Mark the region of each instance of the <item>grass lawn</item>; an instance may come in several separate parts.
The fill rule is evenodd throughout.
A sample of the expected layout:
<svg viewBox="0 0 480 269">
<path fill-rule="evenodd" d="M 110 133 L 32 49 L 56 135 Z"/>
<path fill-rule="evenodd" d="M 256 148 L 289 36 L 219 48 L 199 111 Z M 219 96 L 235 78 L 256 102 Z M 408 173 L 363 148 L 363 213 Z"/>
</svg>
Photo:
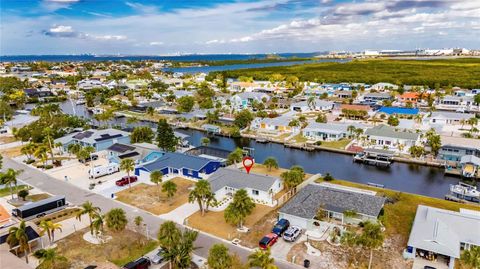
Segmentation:
<svg viewBox="0 0 480 269">
<path fill-rule="evenodd" d="M 384 195 L 399 200 L 392 204 L 386 204 L 384 207 L 384 223 L 387 236 L 400 236 L 404 246 L 407 242 L 416 212 L 417 206 L 421 204 L 422 205 L 430 206 L 455 211 L 459 211 L 460 208 L 465 208 L 469 209 L 480 210 L 480 206 L 466 204 L 462 204 L 450 201 L 434 198 L 413 194 L 399 192 L 391 190 L 372 187 L 342 180 L 333 180 L 330 183 L 376 191 L 378 195 Z M 317 182 L 323 182 L 323 179 L 318 179 Z"/>
<path fill-rule="evenodd" d="M 193 181 L 178 177 L 171 179 L 177 186 L 177 191 L 173 198 L 167 200 L 166 193 L 161 192 L 161 186 L 151 185 L 142 183 L 128 189 L 116 193 L 117 200 L 134 206 L 158 215 L 167 213 L 188 202 L 188 195 L 190 191 L 189 188 L 193 187 L 195 183 Z"/>
<path fill-rule="evenodd" d="M 349 139 L 342 139 L 338 141 L 323 141 L 321 142 L 321 146 L 326 147 L 338 149 L 345 149 L 345 147 L 353 140 Z"/>
<path fill-rule="evenodd" d="M 1 136 L 0 139 L 0 144 L 6 144 L 11 143 L 16 141 L 15 137 L 13 136 Z"/>
<path fill-rule="evenodd" d="M 14 147 L 0 150 L 1 154 L 11 158 L 14 157 L 22 156 L 21 151 L 22 146 L 16 146 L 18 147 Z"/>
<path fill-rule="evenodd" d="M 302 137 L 302 134 L 299 134 L 295 136 L 291 139 L 288 141 L 292 141 L 296 143 L 303 143 L 307 142 L 307 137 L 306 139 L 303 135 Z"/>
<path fill-rule="evenodd" d="M 157 241 L 149 240 L 142 235 L 127 229 L 119 233 L 104 232 L 106 236 L 112 236 L 112 239 L 101 245 L 95 245 L 84 240 L 83 235 L 90 230 L 88 228 L 77 232 L 57 242 L 58 247 L 57 249 L 59 254 L 65 256 L 71 263 L 71 268 L 84 268 L 89 265 L 97 265 L 102 268 L 116 268 L 110 263 L 121 266 L 144 255 L 157 247 Z"/>
<path fill-rule="evenodd" d="M 29 195 L 26 197 L 26 201 L 27 200 L 34 202 L 45 199 L 51 197 L 49 194 L 45 193 L 38 193 L 40 194 L 35 194 Z"/>
<path fill-rule="evenodd" d="M 196 212 L 188 218 L 188 225 L 196 229 L 221 237 L 225 239 L 230 240 L 234 238 L 237 238 L 242 234 L 236 231 L 236 227 L 229 224 L 225 222 L 224 215 L 224 211 L 217 212 L 209 211 L 202 217 L 200 212 Z M 249 228 L 253 227 L 255 224 L 271 211 L 274 208 L 263 205 L 256 204 L 256 206 L 253 211 L 252 214 L 247 217 L 244 225 Z"/>
<path fill-rule="evenodd" d="M 280 176 L 283 172 L 288 171 L 288 169 L 280 168 L 277 169 L 273 168 L 272 168 L 270 172 L 269 169 L 265 166 L 263 164 L 255 163 L 253 167 L 251 168 L 250 172 L 253 173 L 263 175 L 267 175 L 276 177 L 280 177 Z M 309 178 L 309 177 L 313 175 L 306 173 L 305 175 L 305 179 Z M 244 170 L 243 165 L 241 169 L 242 170 Z"/>
<path fill-rule="evenodd" d="M 11 187 L 13 188 L 13 192 L 14 194 L 18 193 L 18 191 L 25 189 L 30 190 L 31 188 L 30 186 L 26 185 L 17 185 L 19 186 L 14 187 L 16 186 Z M 5 187 L 5 188 L 0 189 L 0 197 L 2 197 L 7 196 L 11 194 L 11 189 L 9 187 Z"/>
</svg>

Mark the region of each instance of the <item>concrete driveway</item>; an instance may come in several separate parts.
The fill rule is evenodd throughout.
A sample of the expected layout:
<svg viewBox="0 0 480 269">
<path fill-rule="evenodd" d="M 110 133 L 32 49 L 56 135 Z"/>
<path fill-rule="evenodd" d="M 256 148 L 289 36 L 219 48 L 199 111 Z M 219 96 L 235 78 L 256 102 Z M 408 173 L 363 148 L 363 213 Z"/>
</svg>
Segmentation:
<svg viewBox="0 0 480 269">
<path fill-rule="evenodd" d="M 307 239 L 306 235 L 302 234 L 297 239 L 295 242 L 288 242 L 281 238 L 278 239 L 277 243 L 272 246 L 271 249 L 272 256 L 273 256 L 277 259 L 287 260 L 287 256 L 291 249 L 295 244 L 299 242 L 306 241 Z"/>
</svg>

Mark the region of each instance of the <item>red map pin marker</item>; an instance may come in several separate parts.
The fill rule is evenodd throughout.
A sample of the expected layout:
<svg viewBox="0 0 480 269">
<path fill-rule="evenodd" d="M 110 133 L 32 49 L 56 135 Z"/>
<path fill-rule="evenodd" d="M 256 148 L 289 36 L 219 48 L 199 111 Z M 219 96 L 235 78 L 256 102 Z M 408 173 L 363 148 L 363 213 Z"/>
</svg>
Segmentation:
<svg viewBox="0 0 480 269">
<path fill-rule="evenodd" d="M 243 165 L 247 172 L 248 173 L 249 173 L 254 164 L 254 162 L 253 158 L 249 157 L 249 156 L 243 158 Z"/>
</svg>

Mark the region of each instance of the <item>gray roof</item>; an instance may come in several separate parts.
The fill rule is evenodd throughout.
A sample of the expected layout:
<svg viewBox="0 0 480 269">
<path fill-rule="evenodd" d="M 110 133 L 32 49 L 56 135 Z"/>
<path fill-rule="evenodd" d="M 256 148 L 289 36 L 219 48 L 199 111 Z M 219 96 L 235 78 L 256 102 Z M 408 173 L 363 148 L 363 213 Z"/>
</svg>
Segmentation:
<svg viewBox="0 0 480 269">
<path fill-rule="evenodd" d="M 315 99 L 312 105 L 315 107 L 324 107 L 333 106 L 334 104 L 334 102 L 322 100 L 320 99 Z M 301 101 L 299 102 L 297 102 L 290 105 L 293 107 L 299 107 L 308 106 L 308 101 Z"/>
<path fill-rule="evenodd" d="M 338 134 L 347 133 L 347 128 L 348 130 L 349 125 L 342 124 L 324 123 L 318 123 L 314 121 L 311 121 L 306 128 L 303 129 L 303 131 L 310 131 L 327 133 Z"/>
<path fill-rule="evenodd" d="M 167 152 L 161 157 L 153 161 L 143 165 L 142 167 L 149 171 L 161 170 L 164 168 L 169 167 L 179 169 L 186 168 L 198 171 L 211 162 L 219 162 L 217 161 L 206 158 L 179 153 L 173 152 Z"/>
<path fill-rule="evenodd" d="M 456 120 L 469 119 L 476 116 L 474 114 L 466 113 L 447 112 L 445 111 L 438 111 L 436 112 L 432 112 L 432 116 L 431 114 L 430 118 L 440 118 Z"/>
<path fill-rule="evenodd" d="M 331 188 L 317 184 L 310 184 L 299 191 L 297 195 L 283 206 L 279 211 L 280 212 L 308 219 L 313 219 L 320 207 L 326 210 L 342 213 L 347 210 L 352 210 L 360 214 L 375 217 L 377 217 L 384 204 L 386 198 L 377 196 L 341 189 Z"/>
<path fill-rule="evenodd" d="M 57 139 L 56 138 L 55 142 L 61 142 L 63 145 L 72 141 L 81 141 L 85 143 L 92 144 L 102 141 L 122 137 L 129 136 L 131 133 L 120 130 L 109 128 L 111 129 L 104 129 L 98 130 L 90 129 L 86 131 L 73 133 Z"/>
<path fill-rule="evenodd" d="M 365 134 L 369 136 L 377 136 L 393 138 L 409 140 L 417 140 L 421 134 L 417 133 L 413 133 L 404 131 L 398 131 L 391 127 L 386 125 L 379 125 L 377 126 L 376 126 L 366 130 Z"/>
<path fill-rule="evenodd" d="M 408 246 L 414 247 L 457 258 L 460 258 L 460 242 L 480 246 L 480 215 L 466 212 L 458 212 L 421 205 L 418 205 L 415 217 L 408 242 Z"/>
<path fill-rule="evenodd" d="M 278 178 L 250 173 L 248 174 L 244 172 L 234 169 L 222 168 L 209 177 L 208 181 L 210 182 L 213 193 L 214 192 L 227 186 L 233 188 L 238 189 L 249 188 L 266 192 L 270 190 Z"/>
</svg>

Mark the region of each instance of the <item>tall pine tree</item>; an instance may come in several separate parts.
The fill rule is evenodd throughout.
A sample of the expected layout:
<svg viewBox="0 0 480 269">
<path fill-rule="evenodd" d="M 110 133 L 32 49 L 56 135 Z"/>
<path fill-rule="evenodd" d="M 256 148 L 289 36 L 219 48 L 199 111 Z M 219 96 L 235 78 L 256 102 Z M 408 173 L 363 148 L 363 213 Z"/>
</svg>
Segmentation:
<svg viewBox="0 0 480 269">
<path fill-rule="evenodd" d="M 158 147 L 159 147 L 165 151 L 171 151 L 171 152 L 175 151 L 178 141 L 177 137 L 175 137 L 174 132 L 170 125 L 169 125 L 165 119 L 160 119 L 158 123 L 157 132 L 157 137 Z"/>
</svg>

